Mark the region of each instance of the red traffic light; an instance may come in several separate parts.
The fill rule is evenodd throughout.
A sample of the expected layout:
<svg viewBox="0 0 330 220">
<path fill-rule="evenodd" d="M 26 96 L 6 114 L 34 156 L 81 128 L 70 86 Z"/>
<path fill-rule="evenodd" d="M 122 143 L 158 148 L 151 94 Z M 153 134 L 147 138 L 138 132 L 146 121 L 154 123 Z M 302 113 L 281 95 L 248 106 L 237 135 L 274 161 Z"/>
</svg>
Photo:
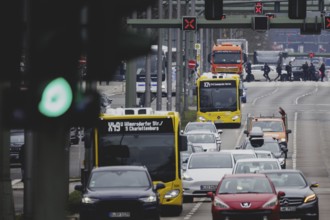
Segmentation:
<svg viewBox="0 0 330 220">
<path fill-rule="evenodd" d="M 187 31 L 193 31 L 197 30 L 197 21 L 196 16 L 183 16 L 182 19 L 182 30 Z"/>
<path fill-rule="evenodd" d="M 330 16 L 324 16 L 324 29 L 326 30 L 330 30 Z"/>
<path fill-rule="evenodd" d="M 315 53 L 311 52 L 309 54 L 309 58 L 313 58 L 315 55 Z"/>
<path fill-rule="evenodd" d="M 263 4 L 260 2 L 256 2 L 255 5 L 255 11 L 254 9 L 255 14 L 263 14 Z"/>
</svg>

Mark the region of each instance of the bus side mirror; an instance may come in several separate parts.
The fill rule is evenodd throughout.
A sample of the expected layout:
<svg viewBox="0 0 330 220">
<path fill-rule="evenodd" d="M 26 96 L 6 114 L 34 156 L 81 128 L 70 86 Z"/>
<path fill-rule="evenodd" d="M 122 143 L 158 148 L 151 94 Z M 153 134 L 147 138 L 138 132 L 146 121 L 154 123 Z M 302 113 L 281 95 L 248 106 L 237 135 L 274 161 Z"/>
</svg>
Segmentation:
<svg viewBox="0 0 330 220">
<path fill-rule="evenodd" d="M 178 150 L 183 151 L 187 151 L 188 147 L 187 148 L 188 144 L 187 137 L 186 135 L 180 135 L 179 138 L 180 142 L 179 140 L 179 147 L 180 149 Z"/>
<path fill-rule="evenodd" d="M 239 96 L 243 96 L 243 89 L 239 89 Z"/>
<path fill-rule="evenodd" d="M 208 56 L 208 61 L 211 65 L 211 53 L 209 53 Z"/>
<path fill-rule="evenodd" d="M 247 61 L 247 56 L 245 52 L 243 55 L 244 63 L 248 62 Z"/>
</svg>

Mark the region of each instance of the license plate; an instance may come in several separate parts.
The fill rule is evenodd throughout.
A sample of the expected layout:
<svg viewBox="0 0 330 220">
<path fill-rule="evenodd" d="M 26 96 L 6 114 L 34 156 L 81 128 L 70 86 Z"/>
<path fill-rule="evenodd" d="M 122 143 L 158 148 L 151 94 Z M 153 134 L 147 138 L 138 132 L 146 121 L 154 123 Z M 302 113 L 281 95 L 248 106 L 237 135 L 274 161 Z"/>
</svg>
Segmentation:
<svg viewBox="0 0 330 220">
<path fill-rule="evenodd" d="M 201 185 L 201 190 L 215 190 L 217 186 L 215 185 Z"/>
<path fill-rule="evenodd" d="M 280 211 L 285 212 L 289 212 L 296 211 L 296 207 L 280 207 Z"/>
<path fill-rule="evenodd" d="M 116 218 L 121 218 L 130 217 L 130 212 L 110 212 L 109 215 L 109 217 Z"/>
</svg>

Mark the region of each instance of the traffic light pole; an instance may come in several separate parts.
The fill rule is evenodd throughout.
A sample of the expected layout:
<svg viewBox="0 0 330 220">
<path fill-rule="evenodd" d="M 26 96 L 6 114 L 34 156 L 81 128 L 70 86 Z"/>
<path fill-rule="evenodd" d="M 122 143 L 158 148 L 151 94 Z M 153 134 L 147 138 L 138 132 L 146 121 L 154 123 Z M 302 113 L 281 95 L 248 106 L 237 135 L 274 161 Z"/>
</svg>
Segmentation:
<svg viewBox="0 0 330 220">
<path fill-rule="evenodd" d="M 15 220 L 14 204 L 10 174 L 10 168 L 9 164 L 10 164 L 9 160 L 10 138 L 9 130 L 4 128 L 2 125 L 4 120 L 2 112 L 4 108 L 0 108 L 0 165 L 0 219 L 9 220 Z M 4 103 L 3 100 L 3 90 L 8 86 L 4 83 L 0 83 L 0 102 L 2 107 Z"/>
</svg>

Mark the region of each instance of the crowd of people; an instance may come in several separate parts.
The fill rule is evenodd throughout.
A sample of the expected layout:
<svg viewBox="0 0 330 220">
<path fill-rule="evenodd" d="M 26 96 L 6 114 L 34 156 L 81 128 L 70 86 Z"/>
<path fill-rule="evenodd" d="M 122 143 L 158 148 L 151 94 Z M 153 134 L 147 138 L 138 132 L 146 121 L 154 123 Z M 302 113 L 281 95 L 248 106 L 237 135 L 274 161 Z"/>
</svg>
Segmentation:
<svg viewBox="0 0 330 220">
<path fill-rule="evenodd" d="M 325 65 L 323 62 L 321 65 L 318 69 L 315 66 L 311 61 L 310 66 L 307 61 L 302 65 L 302 72 L 299 76 L 294 76 L 292 69 L 292 64 L 291 60 L 288 64 L 284 65 L 285 70 L 287 74 L 283 74 L 282 64 L 280 63 L 277 64 L 276 69 L 277 76 L 272 80 L 275 81 L 317 81 L 319 80 L 323 82 L 324 81 L 325 73 Z M 251 64 L 252 63 L 248 62 L 245 68 L 247 74 L 246 81 L 250 82 L 254 80 L 254 78 L 251 69 Z M 268 64 L 266 62 L 263 67 L 263 72 L 264 70 L 263 76 L 265 77 L 266 81 L 272 81 L 269 76 L 269 74 L 271 70 Z"/>
</svg>

